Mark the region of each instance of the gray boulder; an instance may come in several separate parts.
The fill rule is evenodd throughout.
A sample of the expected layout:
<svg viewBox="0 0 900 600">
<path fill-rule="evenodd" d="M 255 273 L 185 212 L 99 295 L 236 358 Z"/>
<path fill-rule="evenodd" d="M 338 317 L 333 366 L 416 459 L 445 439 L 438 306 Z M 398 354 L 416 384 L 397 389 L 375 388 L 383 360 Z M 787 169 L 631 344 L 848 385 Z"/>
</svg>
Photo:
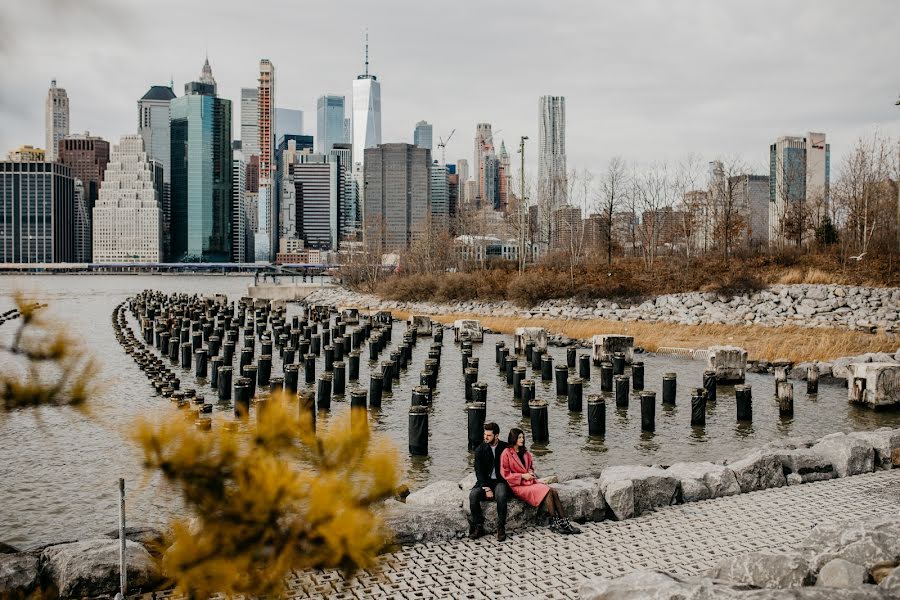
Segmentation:
<svg viewBox="0 0 900 600">
<path fill-rule="evenodd" d="M 51 546 L 42 551 L 41 562 L 45 577 L 56 587 L 61 597 L 73 597 L 111 595 L 115 593 L 119 586 L 119 541 L 105 538 L 88 540 Z M 151 587 L 160 580 L 157 566 L 148 551 L 140 543 L 126 541 L 128 587 L 134 591 Z"/>
<path fill-rule="evenodd" d="M 5 542 L 0 542 L 0 554 L 14 554 L 20 552 L 19 549 L 9 544 L 3 543 Z"/>
<path fill-rule="evenodd" d="M 464 491 L 467 492 L 473 488 L 477 482 L 477 477 L 474 472 L 469 472 L 459 483 L 459 488 Z"/>
<path fill-rule="evenodd" d="M 697 462 L 695 463 L 676 463 L 666 469 L 666 473 L 675 477 L 680 481 L 683 500 L 685 502 L 691 502 L 732 495 L 741 493 L 741 488 L 734 473 L 730 468 L 707 462 Z"/>
<path fill-rule="evenodd" d="M 895 568 L 889 575 L 882 579 L 878 586 L 882 590 L 892 598 L 896 598 L 900 597 L 900 568 Z"/>
<path fill-rule="evenodd" d="M 606 507 L 599 478 L 584 478 L 582 479 L 572 479 L 564 482 L 552 484 L 551 487 L 557 490 L 565 512 L 568 517 L 579 522 L 590 521 L 599 521 L 604 519 Z"/>
<path fill-rule="evenodd" d="M 871 360 L 864 355 L 852 356 L 838 358 L 832 362 L 832 377 L 847 380 L 850 376 L 849 365 L 855 363 L 862 363 L 871 362 Z"/>
<path fill-rule="evenodd" d="M 813 450 L 809 448 L 798 447 L 793 449 L 788 448 L 772 450 L 773 455 L 779 460 L 786 476 L 793 474 L 798 475 L 803 483 L 832 479 L 838 476 L 831 459 L 828 455 Z"/>
<path fill-rule="evenodd" d="M 809 585 L 812 581 L 812 571 L 808 562 L 798 554 L 781 554 L 756 552 L 727 558 L 721 561 L 713 568 L 706 573 L 707 577 L 723 581 L 748 584 L 760 588 L 789 588 Z"/>
<path fill-rule="evenodd" d="M 30 598 L 33 592 L 37 590 L 40 578 L 38 557 L 27 553 L 20 553 L 8 554 L 0 554 L 0 598 L 14 600 Z"/>
<path fill-rule="evenodd" d="M 749 589 L 745 586 L 730 586 L 716 583 L 708 579 L 698 579 L 684 578 L 657 571 L 636 571 L 611 580 L 594 578 L 582 583 L 579 588 L 579 597 L 583 600 L 720 600 L 741 598 L 739 589 Z"/>
<path fill-rule="evenodd" d="M 841 559 L 870 568 L 881 562 L 895 560 L 900 554 L 900 518 L 894 516 L 868 521 L 863 523 L 824 525 L 818 525 L 798 548 L 808 559 L 814 570 L 818 570 L 833 559 Z"/>
<path fill-rule="evenodd" d="M 787 485 L 781 462 L 773 454 L 755 450 L 743 458 L 728 464 L 728 468 L 733 472 L 740 487 L 741 492 L 746 493 L 776 487 L 781 487 Z"/>
<path fill-rule="evenodd" d="M 824 565 L 820 571 L 815 585 L 822 587 L 839 588 L 845 589 L 856 588 L 865 583 L 868 576 L 867 570 L 864 566 L 849 562 L 843 559 L 833 559 Z"/>
<path fill-rule="evenodd" d="M 137 527 L 126 527 L 125 532 L 126 540 L 137 542 L 148 548 L 152 552 L 153 548 L 159 548 L 164 540 L 164 532 L 158 529 L 151 527 L 135 526 Z M 119 530 L 112 530 L 104 534 L 104 537 L 118 539 L 119 535 Z"/>
<path fill-rule="evenodd" d="M 451 481 L 441 480 L 431 484 L 420 490 L 410 493 L 405 500 L 407 505 L 430 506 L 437 506 L 451 508 L 461 508 L 463 503 L 463 495 L 458 483 Z"/>
<path fill-rule="evenodd" d="M 399 544 L 410 544 L 428 542 L 443 542 L 461 537 L 467 532 L 468 523 L 462 510 L 435 506 L 409 505 L 392 500 L 386 501 L 382 516 L 386 525 L 393 533 L 395 542 Z"/>
<path fill-rule="evenodd" d="M 871 431 L 853 432 L 847 435 L 849 438 L 858 439 L 872 446 L 875 452 L 874 463 L 876 467 L 888 469 L 892 468 L 891 459 L 892 453 L 900 447 L 900 429 L 893 429 L 886 427 Z"/>
<path fill-rule="evenodd" d="M 617 519 L 624 519 L 639 515 L 658 507 L 676 504 L 680 482 L 661 468 L 638 466 L 607 467 L 601 474 L 600 483 L 605 500 Z M 627 505 L 629 494 L 632 498 L 631 506 Z"/>
<path fill-rule="evenodd" d="M 875 451 L 869 443 L 858 438 L 851 437 L 841 433 L 835 433 L 824 437 L 819 443 L 813 446 L 810 450 L 823 456 L 833 465 L 834 470 L 839 477 L 846 477 L 870 472 L 874 470 Z"/>
</svg>

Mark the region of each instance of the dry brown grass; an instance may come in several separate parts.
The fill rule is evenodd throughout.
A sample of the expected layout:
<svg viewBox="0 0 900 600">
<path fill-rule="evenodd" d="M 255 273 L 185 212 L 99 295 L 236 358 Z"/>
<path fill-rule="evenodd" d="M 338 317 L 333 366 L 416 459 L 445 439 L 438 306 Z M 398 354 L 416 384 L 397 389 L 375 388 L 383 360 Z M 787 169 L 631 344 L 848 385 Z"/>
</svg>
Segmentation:
<svg viewBox="0 0 900 600">
<path fill-rule="evenodd" d="M 784 274 L 777 278 L 777 283 L 782 284 L 849 284 L 847 278 L 832 272 L 827 272 L 817 268 L 804 269 L 802 268 L 792 268 L 784 272 Z"/>
<path fill-rule="evenodd" d="M 490 317 L 468 314 L 443 314 L 430 317 L 446 324 L 458 319 L 470 318 L 480 320 L 483 326 L 500 333 L 513 333 L 516 327 L 528 326 L 543 327 L 549 332 L 562 334 L 572 338 L 587 339 L 596 334 L 623 334 L 635 337 L 635 344 L 651 351 L 663 346 L 693 348 L 698 349 L 723 344 L 740 346 L 747 350 L 751 360 L 787 359 L 796 362 L 815 360 L 831 360 L 839 357 L 871 352 L 894 352 L 900 345 L 900 337 L 883 333 L 873 334 L 836 329 L 814 329 L 795 326 L 771 327 L 756 325 L 684 325 L 662 322 L 590 320 L 572 320 L 548 318 Z M 407 318 L 409 313 L 393 310 L 395 317 Z"/>
</svg>

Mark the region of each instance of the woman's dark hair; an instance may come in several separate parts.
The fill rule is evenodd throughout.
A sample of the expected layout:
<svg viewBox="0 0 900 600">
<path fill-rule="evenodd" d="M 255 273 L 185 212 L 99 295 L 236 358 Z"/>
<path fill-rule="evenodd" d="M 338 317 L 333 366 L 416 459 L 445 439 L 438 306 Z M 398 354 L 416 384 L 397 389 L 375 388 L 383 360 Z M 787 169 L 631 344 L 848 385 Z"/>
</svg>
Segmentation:
<svg viewBox="0 0 900 600">
<path fill-rule="evenodd" d="M 508 446 L 515 449 L 516 443 L 519 435 L 524 433 L 521 429 L 516 428 L 512 428 L 509 433 L 508 440 Z M 527 449 L 523 444 L 523 450 Z"/>
</svg>

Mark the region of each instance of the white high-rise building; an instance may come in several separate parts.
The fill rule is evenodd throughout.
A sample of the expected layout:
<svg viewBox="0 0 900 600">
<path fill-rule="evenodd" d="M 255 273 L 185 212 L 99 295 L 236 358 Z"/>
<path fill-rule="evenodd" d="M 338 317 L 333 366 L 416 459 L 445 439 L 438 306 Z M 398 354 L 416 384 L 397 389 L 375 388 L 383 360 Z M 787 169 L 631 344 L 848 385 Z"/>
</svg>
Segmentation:
<svg viewBox="0 0 900 600">
<path fill-rule="evenodd" d="M 259 94 L 257 88 L 241 88 L 240 122 L 241 150 L 244 156 L 248 158 L 253 155 L 260 155 L 259 142 L 259 109 L 258 104 Z"/>
<path fill-rule="evenodd" d="M 329 153 L 336 143 L 344 143 L 345 100 L 344 96 L 324 95 L 317 99 L 317 127 L 315 141 L 317 153 L 322 154 Z"/>
<path fill-rule="evenodd" d="M 430 177 L 431 186 L 430 193 L 431 226 L 433 232 L 439 231 L 444 232 L 448 231 L 449 227 L 450 211 L 450 202 L 447 167 L 436 160 L 431 164 Z"/>
<path fill-rule="evenodd" d="M 352 100 L 353 108 L 352 112 L 353 158 L 355 170 L 362 171 L 364 161 L 365 149 L 374 148 L 381 143 L 381 102 L 380 85 L 375 75 L 369 73 L 368 48 L 368 42 L 366 42 L 365 72 L 357 77 L 353 82 L 352 86 L 353 96 Z"/>
<path fill-rule="evenodd" d="M 248 221 L 246 212 L 245 193 L 246 181 L 245 181 L 247 165 L 245 161 L 241 150 L 233 150 L 232 171 L 232 244 L 231 249 L 233 262 L 245 262 L 247 258 Z"/>
<path fill-rule="evenodd" d="M 485 158 L 493 153 L 493 149 L 492 128 L 490 123 L 477 123 L 474 143 L 474 166 L 478 171 L 474 173 L 476 183 L 475 187 L 477 197 L 482 200 L 485 196 L 485 173 L 484 168 Z M 475 198 L 469 198 L 470 201 Z"/>
<path fill-rule="evenodd" d="M 75 251 L 76 261 L 90 262 L 91 252 L 91 232 L 90 209 L 88 205 L 88 200 L 83 183 L 80 179 L 75 179 L 74 226 Z"/>
<path fill-rule="evenodd" d="M 415 145 L 421 148 L 425 148 L 433 152 L 433 126 L 424 120 L 416 124 L 414 132 L 414 145 Z"/>
<path fill-rule="evenodd" d="M 50 162 L 56 161 L 59 155 L 59 140 L 69 134 L 70 127 L 69 110 L 69 100 L 65 89 L 57 87 L 55 78 L 49 89 L 45 107 L 45 142 L 46 146 L 45 161 Z"/>
<path fill-rule="evenodd" d="M 101 263 L 144 262 L 162 262 L 162 210 L 160 204 L 160 186 L 162 179 L 162 166 L 156 161 L 151 161 L 144 149 L 143 138 L 139 135 L 125 135 L 112 149 L 110 161 L 106 168 L 98 199 L 93 210 L 93 261 Z"/>
<path fill-rule="evenodd" d="M 770 167 L 769 242 L 781 245 L 787 242 L 801 245 L 814 234 L 816 228 L 827 214 L 830 201 L 830 145 L 826 143 L 826 134 L 810 132 L 806 137 L 792 136 L 779 137 L 770 147 Z"/>
<path fill-rule="evenodd" d="M 539 242 L 546 245 L 551 240 L 552 216 L 555 211 L 567 203 L 565 132 L 566 125 L 565 116 L 565 98 L 561 96 L 541 96 L 539 103 L 539 131 L 538 210 Z"/>
</svg>

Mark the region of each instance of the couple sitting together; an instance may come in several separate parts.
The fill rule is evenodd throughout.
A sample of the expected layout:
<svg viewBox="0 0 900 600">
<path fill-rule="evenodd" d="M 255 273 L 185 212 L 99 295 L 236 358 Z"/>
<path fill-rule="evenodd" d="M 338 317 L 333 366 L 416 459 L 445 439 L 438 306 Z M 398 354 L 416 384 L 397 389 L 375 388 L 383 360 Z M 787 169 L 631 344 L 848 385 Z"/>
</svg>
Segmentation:
<svg viewBox="0 0 900 600">
<path fill-rule="evenodd" d="M 485 423 L 483 441 L 475 451 L 474 465 L 477 481 L 469 495 L 471 515 L 469 538 L 476 539 L 484 535 L 484 517 L 480 503 L 484 500 L 496 500 L 498 513 L 497 534 L 498 541 L 504 541 L 508 499 L 511 494 L 528 504 L 536 507 L 542 505 L 550 516 L 550 529 L 559 534 L 573 534 L 582 533 L 566 517 L 557 491 L 536 477 L 533 464 L 533 456 L 526 448 L 523 430 L 514 427 L 510 432 L 506 443 L 499 440 L 499 426 L 495 423 Z"/>
</svg>

